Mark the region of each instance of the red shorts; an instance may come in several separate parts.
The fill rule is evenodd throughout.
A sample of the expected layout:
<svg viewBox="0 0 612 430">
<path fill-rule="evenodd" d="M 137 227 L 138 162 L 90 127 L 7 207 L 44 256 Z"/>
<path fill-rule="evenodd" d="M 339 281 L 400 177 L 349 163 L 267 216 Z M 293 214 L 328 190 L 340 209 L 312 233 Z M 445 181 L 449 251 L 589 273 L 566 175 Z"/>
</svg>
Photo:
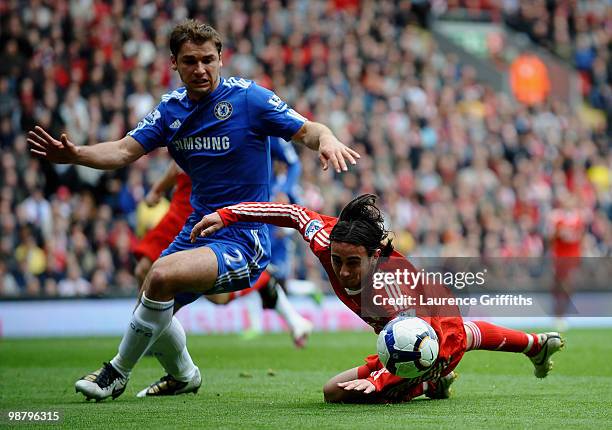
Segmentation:
<svg viewBox="0 0 612 430">
<path fill-rule="evenodd" d="M 580 257 L 569 257 L 557 256 L 553 258 L 554 276 L 556 281 L 568 281 L 572 277 L 573 273 L 577 271 L 580 267 L 581 261 Z"/>
<path fill-rule="evenodd" d="M 170 209 L 157 225 L 147 232 L 147 233 L 138 244 L 133 251 L 138 260 L 145 256 L 152 262 L 156 261 L 160 255 L 169 245 L 181 231 L 190 213 L 187 213 L 175 210 L 171 207 Z"/>
</svg>

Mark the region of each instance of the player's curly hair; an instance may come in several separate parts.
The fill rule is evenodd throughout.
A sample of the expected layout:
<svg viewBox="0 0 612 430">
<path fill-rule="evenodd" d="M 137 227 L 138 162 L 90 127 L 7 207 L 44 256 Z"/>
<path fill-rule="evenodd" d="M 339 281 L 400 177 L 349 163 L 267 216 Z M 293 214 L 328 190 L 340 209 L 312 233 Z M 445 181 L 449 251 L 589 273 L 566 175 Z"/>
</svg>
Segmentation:
<svg viewBox="0 0 612 430">
<path fill-rule="evenodd" d="M 343 242 L 365 247 L 369 256 L 373 255 L 376 250 L 381 248 L 381 256 L 385 257 L 390 255 L 393 251 L 392 241 L 388 238 L 389 232 L 385 229 L 383 217 L 380 210 L 375 204 L 377 197 L 372 194 L 364 194 L 354 199 L 345 206 L 339 215 L 337 224 L 333 228 L 330 235 L 330 241 Z"/>
<path fill-rule="evenodd" d="M 211 40 L 215 45 L 219 54 L 221 54 L 222 48 L 222 40 L 221 36 L 212 26 L 193 19 L 188 19 L 175 26 L 170 35 L 169 43 L 171 52 L 176 58 L 182 45 L 188 41 L 198 44 L 202 44 Z"/>
</svg>

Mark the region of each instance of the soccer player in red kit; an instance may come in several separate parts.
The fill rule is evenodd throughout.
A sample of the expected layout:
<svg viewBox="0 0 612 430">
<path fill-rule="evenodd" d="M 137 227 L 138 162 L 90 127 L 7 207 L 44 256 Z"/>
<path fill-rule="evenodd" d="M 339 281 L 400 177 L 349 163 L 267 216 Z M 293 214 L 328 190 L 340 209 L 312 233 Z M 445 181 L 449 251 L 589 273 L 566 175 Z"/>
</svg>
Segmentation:
<svg viewBox="0 0 612 430">
<path fill-rule="evenodd" d="M 554 273 L 552 289 L 554 300 L 554 312 L 557 319 L 557 325 L 563 329 L 566 325 L 563 317 L 567 310 L 572 292 L 571 282 L 573 273 L 579 269 L 581 263 L 580 259 L 582 252 L 581 248 L 587 225 L 585 210 L 579 208 L 577 196 L 568 192 L 559 197 L 560 207 L 551 212 L 550 219 L 551 253 Z"/>
<path fill-rule="evenodd" d="M 145 198 L 147 205 L 153 206 L 158 204 L 165 192 L 175 186 L 168 211 L 156 226 L 150 230 L 146 234 L 134 249 L 134 253 L 138 260 L 135 273 L 141 286 L 154 261 L 158 259 L 161 254 L 180 232 L 185 222 L 193 210 L 190 203 L 190 199 L 192 184 L 188 176 L 178 166 L 175 162 L 171 162 L 163 176 L 155 182 Z"/>
<path fill-rule="evenodd" d="M 394 250 L 384 228 L 384 220 L 379 209 L 375 205 L 376 196 L 368 194 L 356 198 L 345 206 L 338 218 L 324 215 L 300 206 L 275 203 L 243 203 L 227 207 L 206 216 L 194 226 L 191 235 L 193 241 L 198 235 L 207 237 L 224 227 L 240 221 L 258 221 L 299 230 L 327 272 L 334 291 L 341 301 L 373 328 L 377 334 L 386 323 L 405 309 L 386 308 L 381 314 L 369 313 L 364 307 L 364 296 L 371 293 L 372 277 L 385 257 L 394 264 L 401 261 L 405 267 L 416 270 L 401 254 Z M 464 322 L 458 312 L 442 312 L 436 315 L 424 316 L 416 308 L 416 316 L 421 317 L 433 327 L 438 337 L 439 353 L 435 362 L 425 374 L 416 379 L 404 379 L 391 374 L 382 364 L 376 355 L 367 356 L 366 364 L 343 372 L 330 379 L 323 388 L 325 402 L 373 403 L 407 401 L 422 394 L 432 398 L 447 398 L 450 393 L 450 385 L 455 379 L 454 369 L 467 350 L 494 350 L 525 353 L 534 364 L 536 377 L 545 378 L 552 366 L 551 356 L 564 345 L 559 333 L 530 334 L 497 326 L 483 321 Z M 415 293 L 405 286 L 392 285 L 378 291 L 390 297 Z"/>
</svg>

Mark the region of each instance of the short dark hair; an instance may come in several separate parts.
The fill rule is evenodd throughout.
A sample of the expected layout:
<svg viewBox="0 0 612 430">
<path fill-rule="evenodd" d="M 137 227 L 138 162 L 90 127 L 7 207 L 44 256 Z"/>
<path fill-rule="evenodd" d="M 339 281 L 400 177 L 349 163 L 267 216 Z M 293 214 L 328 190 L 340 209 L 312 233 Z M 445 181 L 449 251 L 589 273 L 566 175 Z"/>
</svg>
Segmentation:
<svg viewBox="0 0 612 430">
<path fill-rule="evenodd" d="M 345 206 L 338 217 L 338 221 L 331 231 L 330 240 L 333 241 L 343 242 L 365 247 L 369 256 L 372 256 L 377 249 L 382 248 L 381 256 L 385 257 L 390 255 L 393 251 L 393 247 L 389 238 L 384 245 L 383 242 L 389 233 L 384 226 L 384 219 L 379 208 L 375 204 L 377 197 L 372 194 L 364 194 L 354 199 Z"/>
<path fill-rule="evenodd" d="M 182 45 L 188 41 L 198 44 L 202 44 L 211 40 L 215 45 L 219 54 L 221 54 L 222 48 L 222 42 L 221 35 L 211 26 L 193 19 L 188 19 L 175 26 L 171 33 L 169 43 L 171 52 L 176 58 Z"/>
</svg>

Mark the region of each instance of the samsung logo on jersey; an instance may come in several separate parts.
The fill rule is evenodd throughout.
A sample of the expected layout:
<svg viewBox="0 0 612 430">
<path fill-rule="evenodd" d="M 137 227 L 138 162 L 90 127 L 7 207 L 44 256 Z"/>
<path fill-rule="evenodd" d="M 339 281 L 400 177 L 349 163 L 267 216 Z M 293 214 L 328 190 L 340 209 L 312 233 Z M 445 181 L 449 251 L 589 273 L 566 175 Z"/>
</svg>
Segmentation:
<svg viewBox="0 0 612 430">
<path fill-rule="evenodd" d="M 216 137 L 197 136 L 195 137 L 187 137 L 173 141 L 172 144 L 177 150 L 207 150 L 222 151 L 230 148 L 230 140 L 228 136 Z"/>
</svg>

